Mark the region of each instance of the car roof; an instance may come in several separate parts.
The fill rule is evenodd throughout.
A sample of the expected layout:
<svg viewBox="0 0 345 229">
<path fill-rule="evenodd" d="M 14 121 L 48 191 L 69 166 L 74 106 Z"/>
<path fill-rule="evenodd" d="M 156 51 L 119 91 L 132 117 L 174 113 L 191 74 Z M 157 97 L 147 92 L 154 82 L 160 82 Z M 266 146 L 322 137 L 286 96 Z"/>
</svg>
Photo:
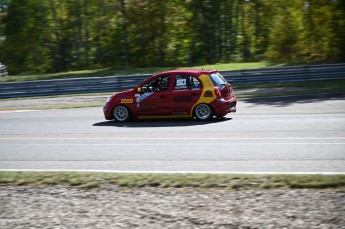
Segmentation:
<svg viewBox="0 0 345 229">
<path fill-rule="evenodd" d="M 217 72 L 217 70 L 205 70 L 189 69 L 181 69 L 177 70 L 173 70 L 167 71 L 160 73 L 156 74 L 156 75 L 173 74 L 189 74 L 198 75 L 205 74 L 209 74 L 213 72 Z"/>
</svg>

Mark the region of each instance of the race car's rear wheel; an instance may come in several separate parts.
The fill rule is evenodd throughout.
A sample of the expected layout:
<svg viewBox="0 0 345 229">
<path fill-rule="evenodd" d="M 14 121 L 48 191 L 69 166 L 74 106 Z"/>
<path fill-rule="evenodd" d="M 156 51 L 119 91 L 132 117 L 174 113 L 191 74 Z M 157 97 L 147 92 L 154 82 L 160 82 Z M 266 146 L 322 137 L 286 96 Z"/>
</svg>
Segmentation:
<svg viewBox="0 0 345 229">
<path fill-rule="evenodd" d="M 120 105 L 116 107 L 113 110 L 113 115 L 115 120 L 119 122 L 125 122 L 129 120 L 131 115 L 130 112 L 130 110 L 125 106 Z"/>
<path fill-rule="evenodd" d="M 199 104 L 195 107 L 194 112 L 194 114 L 197 119 L 200 120 L 208 120 L 212 118 L 213 116 L 213 108 L 206 104 Z"/>
</svg>

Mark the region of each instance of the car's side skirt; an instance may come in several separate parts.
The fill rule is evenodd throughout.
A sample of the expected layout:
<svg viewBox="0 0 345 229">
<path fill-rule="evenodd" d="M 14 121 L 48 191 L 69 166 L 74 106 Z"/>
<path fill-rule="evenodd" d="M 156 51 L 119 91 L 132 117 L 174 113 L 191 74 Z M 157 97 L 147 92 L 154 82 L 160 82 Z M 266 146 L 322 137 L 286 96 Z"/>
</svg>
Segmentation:
<svg viewBox="0 0 345 229">
<path fill-rule="evenodd" d="M 171 115 L 167 116 L 139 116 L 136 118 L 141 119 L 168 119 L 183 118 L 192 118 L 192 115 Z"/>
</svg>

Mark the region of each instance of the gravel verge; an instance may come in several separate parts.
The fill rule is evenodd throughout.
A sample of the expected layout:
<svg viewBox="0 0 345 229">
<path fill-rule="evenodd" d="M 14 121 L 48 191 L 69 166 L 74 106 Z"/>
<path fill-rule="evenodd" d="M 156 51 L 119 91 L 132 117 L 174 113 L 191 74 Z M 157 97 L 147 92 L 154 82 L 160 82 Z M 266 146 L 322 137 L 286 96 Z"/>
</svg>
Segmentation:
<svg viewBox="0 0 345 229">
<path fill-rule="evenodd" d="M 40 98 L 22 99 L 8 99 L 0 100 L 0 110 L 5 110 L 26 109 L 45 109 L 65 107 L 71 106 L 71 107 L 75 106 L 86 105 L 99 104 L 100 107 L 105 103 L 107 96 L 103 95 L 92 95 L 88 96 L 67 96 L 44 98 L 45 97 Z"/>
<path fill-rule="evenodd" d="M 117 186 L 110 186 L 105 189 L 86 190 L 69 188 L 61 186 L 43 187 L 14 186 L 10 187 L 2 186 L 0 190 L 0 228 L 6 229 L 29 228 L 141 228 L 149 229 L 174 228 L 198 228 L 202 229 L 223 228 L 334 228 L 345 228 L 345 193 L 328 190 L 324 191 L 314 190 L 263 190 L 241 191 L 205 190 L 148 188 L 120 190 Z"/>
</svg>

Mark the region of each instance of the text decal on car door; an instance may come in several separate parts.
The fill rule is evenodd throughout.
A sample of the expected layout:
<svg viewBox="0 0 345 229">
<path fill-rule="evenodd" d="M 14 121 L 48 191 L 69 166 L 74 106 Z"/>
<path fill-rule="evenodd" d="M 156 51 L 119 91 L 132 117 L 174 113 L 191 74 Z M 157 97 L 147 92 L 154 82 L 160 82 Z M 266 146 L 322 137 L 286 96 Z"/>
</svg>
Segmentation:
<svg viewBox="0 0 345 229">
<path fill-rule="evenodd" d="M 126 104 L 133 103 L 133 99 L 121 99 L 121 102 L 122 104 Z"/>
</svg>

